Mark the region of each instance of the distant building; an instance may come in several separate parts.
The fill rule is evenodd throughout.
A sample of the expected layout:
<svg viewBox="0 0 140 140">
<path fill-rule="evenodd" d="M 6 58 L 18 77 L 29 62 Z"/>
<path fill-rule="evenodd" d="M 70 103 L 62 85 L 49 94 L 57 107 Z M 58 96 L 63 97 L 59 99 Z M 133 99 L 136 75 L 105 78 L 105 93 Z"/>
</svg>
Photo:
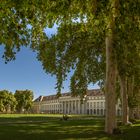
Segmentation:
<svg viewBox="0 0 140 140">
<path fill-rule="evenodd" d="M 33 112 L 36 113 L 48 113 L 55 114 L 59 113 L 64 114 L 84 114 L 95 115 L 104 116 L 105 114 L 105 96 L 103 92 L 101 90 L 97 89 L 95 90 L 87 90 L 87 93 L 83 100 L 83 102 L 81 102 L 81 98 L 77 96 L 78 97 L 72 97 L 70 93 L 62 93 L 62 96 L 58 98 L 57 97 L 56 95 L 45 96 L 41 96 L 36 99 L 35 100 L 33 106 Z M 121 113 L 121 109 L 119 103 L 116 105 L 116 109 L 117 115 L 120 115 Z"/>
</svg>

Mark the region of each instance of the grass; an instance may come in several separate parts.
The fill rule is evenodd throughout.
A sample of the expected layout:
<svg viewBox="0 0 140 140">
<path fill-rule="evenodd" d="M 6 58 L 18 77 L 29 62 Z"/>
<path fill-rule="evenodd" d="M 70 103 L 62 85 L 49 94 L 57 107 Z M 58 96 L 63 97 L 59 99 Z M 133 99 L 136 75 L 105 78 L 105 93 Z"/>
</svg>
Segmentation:
<svg viewBox="0 0 140 140">
<path fill-rule="evenodd" d="M 137 121 L 137 123 L 131 126 L 126 126 L 121 128 L 124 132 L 123 134 L 115 135 L 108 135 L 104 133 L 104 120 L 103 118 L 99 118 L 92 116 L 73 116 L 67 121 L 63 121 L 60 119 L 63 115 L 49 115 L 41 114 L 31 115 L 20 114 L 22 115 L 14 114 L 4 114 L 6 115 L 0 114 L 0 139 L 3 140 L 76 140 L 127 140 L 139 140 L 140 138 L 140 121 Z"/>
</svg>

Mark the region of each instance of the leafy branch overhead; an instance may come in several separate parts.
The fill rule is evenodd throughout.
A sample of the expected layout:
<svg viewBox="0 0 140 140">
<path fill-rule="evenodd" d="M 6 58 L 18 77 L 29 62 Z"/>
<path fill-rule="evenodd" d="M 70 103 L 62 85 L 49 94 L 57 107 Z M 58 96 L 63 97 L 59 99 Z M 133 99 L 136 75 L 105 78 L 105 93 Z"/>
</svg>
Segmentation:
<svg viewBox="0 0 140 140">
<path fill-rule="evenodd" d="M 63 81 L 67 78 L 67 74 L 71 71 L 73 72 L 73 76 L 71 78 L 71 90 L 74 95 L 80 95 L 81 99 L 85 95 L 88 83 L 94 83 L 98 82 L 105 88 L 106 104 L 106 133 L 112 134 L 114 129 L 116 128 L 115 113 L 116 86 L 116 78 L 121 79 L 117 81 L 119 82 L 123 96 L 122 101 L 123 116 L 125 121 L 127 120 L 127 95 L 132 96 L 134 100 L 139 95 L 140 91 L 140 36 L 140 0 L 99 0 L 101 1 L 93 0 L 56 0 L 58 1 L 50 0 L 28 0 L 24 1 L 20 0 L 5 0 L 1 2 L 0 7 L 1 11 L 0 16 L 0 26 L 1 30 L 0 35 L 0 43 L 4 46 L 5 50 L 3 57 L 5 58 L 6 62 L 15 58 L 16 51 L 19 51 L 22 46 L 29 46 L 32 50 L 37 51 L 38 56 L 38 60 L 42 62 L 42 66 L 46 72 L 56 75 L 57 79 L 57 84 L 58 94 L 59 96 L 63 85 Z M 46 31 L 47 27 L 51 28 L 55 23 L 58 27 L 58 30 L 56 34 L 49 37 Z M 130 104 L 134 106 L 133 101 Z"/>
<path fill-rule="evenodd" d="M 4 44 L 5 52 L 3 56 L 6 61 L 13 59 L 15 59 L 15 53 L 20 50 L 20 47 L 25 46 L 30 46 L 33 50 L 37 50 L 39 55 L 38 57 L 43 63 L 45 70 L 53 74 L 56 74 L 58 79 L 58 87 L 62 86 L 62 81 L 66 78 L 67 72 L 69 72 L 72 67 L 75 71 L 74 76 L 81 77 L 87 77 L 83 79 L 87 79 L 85 85 L 91 82 L 95 83 L 97 81 L 104 79 L 105 64 L 103 64 L 105 59 L 105 43 L 105 36 L 108 29 L 108 22 L 112 18 L 108 16 L 110 12 L 115 12 L 116 19 L 115 23 L 116 25 L 114 29 L 115 37 L 114 43 L 116 47 L 116 57 L 123 59 L 118 59 L 119 69 L 122 64 L 120 63 L 125 63 L 123 58 L 126 56 L 120 56 L 123 50 L 122 46 L 126 46 L 130 51 L 133 47 L 135 53 L 135 50 L 139 51 L 139 41 L 140 19 L 139 15 L 140 11 L 139 7 L 140 3 L 138 0 L 130 1 L 120 1 L 120 3 L 116 3 L 119 11 L 111 11 L 111 1 L 84 0 L 80 1 L 76 0 L 63 0 L 53 1 L 49 0 L 45 1 L 32 0 L 22 1 L 10 0 L 6 0 L 1 2 L 0 8 L 1 8 L 0 18 L 2 22 L 0 24 L 1 31 L 0 34 L 0 42 L 3 46 Z M 43 30 L 47 27 L 52 27 L 55 23 L 59 25 L 57 34 L 48 39 L 47 35 L 48 33 Z M 76 73 L 82 73 L 79 75 Z"/>
</svg>

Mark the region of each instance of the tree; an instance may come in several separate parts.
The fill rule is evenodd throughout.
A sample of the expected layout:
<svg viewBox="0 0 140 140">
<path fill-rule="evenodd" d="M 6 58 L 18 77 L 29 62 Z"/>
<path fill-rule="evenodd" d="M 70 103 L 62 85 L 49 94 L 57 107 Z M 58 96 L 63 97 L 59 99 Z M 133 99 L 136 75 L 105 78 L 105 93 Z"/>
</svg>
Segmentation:
<svg viewBox="0 0 140 140">
<path fill-rule="evenodd" d="M 12 53 L 15 47 L 23 45 L 17 45 L 14 40 L 10 35 L 8 39 L 7 38 L 7 32 L 10 33 L 7 29 L 7 25 L 13 29 L 12 32 L 17 34 L 13 36 L 19 35 L 18 40 L 21 41 L 20 35 L 25 38 L 25 42 L 30 44 L 33 49 L 37 49 L 39 56 L 39 60 L 43 61 L 43 66 L 46 71 L 56 75 L 58 80 L 57 86 L 60 91 L 62 85 L 62 81 L 66 78 L 67 72 L 73 68 L 74 68 L 74 74 L 72 78 L 72 84 L 71 88 L 73 91 L 77 88 L 79 90 L 75 90 L 77 94 L 79 93 L 81 97 L 85 94 L 86 89 L 89 82 L 101 81 L 105 81 L 106 89 L 106 133 L 113 133 L 113 129 L 116 127 L 115 114 L 115 87 L 116 71 L 122 76 L 117 68 L 122 66 L 118 64 L 119 55 L 121 52 L 117 50 L 118 46 L 123 47 L 130 43 L 133 48 L 138 43 L 137 39 L 140 28 L 140 15 L 139 17 L 140 9 L 140 2 L 137 0 L 130 1 L 118 0 L 109 0 L 105 1 L 103 0 L 99 1 L 95 0 L 72 0 L 65 0 L 51 1 L 53 0 L 41 1 L 33 0 L 31 1 L 6 1 L 2 2 L 2 22 L 4 19 L 5 26 L 4 30 L 1 36 L 4 37 L 1 42 L 6 45 L 8 49 L 8 53 L 5 53 L 4 57 L 10 58 L 13 57 Z M 74 38 L 67 34 L 60 38 L 59 33 L 57 39 L 62 39 L 57 41 L 53 41 L 53 37 L 50 39 L 47 38 L 43 28 L 51 26 L 55 23 L 59 23 L 59 26 L 64 26 L 68 27 L 66 31 L 71 29 L 75 23 L 75 29 L 82 33 L 77 37 L 78 33 L 74 34 Z M 106 80 L 101 78 L 101 74 L 98 77 L 94 76 L 95 69 L 98 68 L 98 64 L 100 61 L 100 57 L 102 61 L 105 56 L 106 51 Z M 79 43 L 86 35 L 91 33 L 95 34 L 91 36 L 89 35 L 90 40 L 93 40 L 93 45 L 89 45 L 91 48 L 85 46 L 89 41 L 85 43 Z M 21 24 L 23 31 L 27 31 L 27 26 L 30 24 L 32 28 L 29 30 L 29 34 L 23 34 L 17 33 L 17 25 L 22 22 L 25 26 Z M 105 52 L 100 54 L 101 47 L 100 43 L 107 47 Z M 48 63 L 48 55 L 53 56 L 52 61 Z M 17 24 L 11 24 L 12 23 L 7 21 L 16 21 Z M 15 20 L 17 14 L 20 20 Z M 65 56 L 69 56 L 66 62 L 65 60 Z M 12 44 L 16 44 L 16 46 L 12 47 L 11 48 Z M 78 39 L 76 42 L 75 34 Z M 80 22 L 82 26 L 78 26 Z M 127 27 L 131 27 L 128 31 Z M 83 32 L 85 36 L 81 36 Z M 103 76 L 105 77 L 105 70 L 104 72 Z M 9 44 L 7 46 L 7 40 Z M 92 58 L 94 59 L 92 64 Z M 8 17 L 8 20 L 5 19 Z M 96 35 L 98 36 L 96 39 Z M 90 55 L 88 56 L 88 52 Z"/>
<path fill-rule="evenodd" d="M 33 92 L 30 90 L 16 90 L 15 94 L 14 95 L 17 101 L 17 106 L 16 107 L 17 111 L 21 113 L 25 111 L 27 111 L 28 112 L 31 108 L 33 101 Z"/>
<path fill-rule="evenodd" d="M 5 96 L 4 93 L 0 91 L 1 95 L 0 93 L 0 111 L 3 112 L 4 110 L 4 106 L 3 101 L 5 97 L 3 96 Z"/>
<path fill-rule="evenodd" d="M 0 92 L 0 111 L 3 112 L 9 113 L 10 112 L 14 112 L 15 111 L 16 103 L 16 99 L 15 99 L 13 94 L 7 90 L 3 90 L 1 91 Z"/>
<path fill-rule="evenodd" d="M 41 60 L 43 64 L 44 69 L 48 72 L 50 72 L 57 75 L 58 81 L 57 87 L 62 87 L 62 82 L 65 78 L 67 73 L 71 67 L 74 67 L 75 72 L 72 78 L 73 92 L 76 87 L 81 91 L 76 93 L 81 93 L 85 94 L 86 88 L 89 81 L 95 82 L 97 79 L 91 76 L 91 71 L 98 71 L 96 64 L 100 61 L 97 61 L 91 66 L 92 70 L 89 70 L 87 74 L 85 71 L 87 70 L 88 64 L 87 62 L 91 55 L 92 61 L 96 55 L 98 59 L 103 58 L 104 53 L 99 53 L 98 51 L 94 54 L 90 55 L 90 53 L 97 49 L 94 47 L 98 45 L 98 50 L 100 50 L 99 39 L 95 39 L 95 34 L 90 36 L 94 41 L 94 45 L 88 45 L 93 47 L 92 48 L 84 47 L 82 46 L 90 44 L 89 40 L 86 42 L 85 39 L 87 35 L 84 36 L 85 32 L 92 33 L 90 32 L 97 33 L 96 35 L 101 38 L 100 44 L 102 44 L 106 37 L 106 80 L 104 80 L 99 77 L 99 81 L 100 80 L 106 81 L 106 132 L 113 133 L 113 129 L 116 127 L 115 116 L 115 86 L 116 72 L 121 76 L 121 72 L 124 73 L 119 68 L 124 67 L 118 64 L 124 60 L 119 58 L 120 54 L 119 45 L 123 50 L 123 45 L 127 45 L 129 41 L 131 35 L 131 45 L 135 48 L 135 42 L 137 45 L 138 41 L 135 37 L 139 35 L 133 31 L 139 29 L 139 19 L 131 21 L 131 15 L 136 16 L 138 15 L 138 9 L 133 8 L 136 6 L 135 2 L 130 3 L 122 1 L 120 4 L 118 0 L 113 1 L 109 1 L 103 2 L 92 1 L 83 3 L 76 1 L 70 3 L 70 7 L 66 10 L 70 12 L 66 14 L 70 15 L 66 17 L 69 19 L 64 18 L 64 21 L 58 26 L 66 26 L 66 28 L 61 29 L 61 28 L 58 29 L 57 40 L 56 42 L 53 36 L 50 41 L 54 45 L 51 45 L 47 42 L 43 44 L 39 49 L 40 53 L 39 56 L 39 60 Z M 128 26 L 135 28 L 132 32 L 129 29 L 129 34 L 128 32 L 123 39 L 122 36 L 125 33 L 121 31 L 127 31 Z M 80 28 L 76 39 L 75 40 L 76 31 L 78 27 L 79 22 L 83 25 Z M 54 56 L 54 57 L 51 63 L 46 60 L 50 60 L 49 55 Z M 76 19 L 73 17 L 78 17 L 80 21 L 76 23 L 72 20 Z M 75 23 L 77 26 L 73 29 L 73 24 Z M 127 106 L 125 101 L 123 99 L 123 104 Z M 71 30 L 75 33 L 69 33 L 69 30 Z M 132 13 L 130 11 L 131 8 L 134 9 Z M 90 26 L 90 30 L 86 29 Z M 83 34 L 84 37 L 79 36 Z M 89 64 L 93 63 L 91 60 Z M 90 75 L 92 78 L 89 80 Z M 101 35 L 100 32 L 104 32 Z M 132 39 L 132 33 L 134 37 Z M 96 54 L 100 54 L 98 57 Z M 94 66 L 95 64 L 95 69 L 93 70 Z M 132 26 L 134 24 L 137 26 Z M 84 45 L 84 40 L 86 43 Z M 45 44 L 47 45 L 45 49 Z M 124 19 L 124 22 L 121 20 Z M 67 25 L 71 25 L 68 27 Z M 81 42 L 81 44 L 77 42 Z M 87 53 L 87 55 L 84 54 Z"/>
<path fill-rule="evenodd" d="M 140 38 L 138 34 L 139 34 L 139 24 L 134 24 L 133 18 L 134 20 L 135 18 L 134 14 L 133 16 L 132 14 L 131 17 L 125 19 L 124 22 L 122 30 L 118 32 L 118 36 L 123 36 L 124 39 L 120 40 L 120 44 L 118 44 L 116 48 L 117 56 L 117 61 L 118 71 L 120 78 L 122 100 L 123 107 L 122 105 L 123 115 L 122 121 L 125 125 L 128 121 L 129 117 L 128 104 L 128 100 L 129 96 L 133 97 L 132 96 L 134 91 L 133 90 L 135 86 L 134 81 L 139 81 L 139 70 L 140 72 L 139 62 L 138 62 L 140 58 L 139 53 L 139 42 Z M 134 38 L 130 36 L 133 34 Z M 126 30 L 130 31 L 126 33 Z M 131 99 L 132 100 L 134 98 L 131 98 Z"/>
<path fill-rule="evenodd" d="M 86 88 L 89 81 L 90 69 L 87 74 L 85 71 L 88 66 L 87 62 L 90 57 L 84 54 L 89 49 L 91 52 L 97 48 L 95 47 L 91 49 L 82 47 L 85 45 L 82 40 L 86 35 L 80 40 L 81 35 L 76 41 L 75 34 L 77 35 L 73 29 L 73 24 L 76 23 L 75 31 L 79 27 L 79 23 L 83 25 L 79 30 L 79 32 L 83 30 L 89 32 L 87 33 L 96 32 L 98 35 L 101 31 L 106 33 L 104 34 L 100 34 L 101 40 L 104 41 L 106 37 L 106 133 L 113 133 L 113 129 L 116 127 L 115 114 L 115 100 L 116 92 L 115 94 L 116 76 L 116 71 L 122 79 L 122 96 L 124 96 L 123 101 L 123 111 L 124 121 L 127 121 L 126 117 L 127 113 L 126 109 L 127 105 L 126 91 L 125 90 L 123 76 L 126 76 L 125 71 L 122 70 L 124 66 L 125 69 L 129 68 L 125 66 L 123 61 L 129 61 L 128 59 L 124 59 L 124 56 L 120 57 L 122 51 L 118 48 L 126 46 L 130 49 L 136 46 L 139 42 L 139 37 L 138 33 L 140 33 L 139 22 L 139 10 L 137 6 L 140 4 L 138 1 L 128 2 L 116 0 L 114 1 L 99 2 L 95 1 L 81 2 L 78 1 L 70 2 L 66 12 L 68 16 L 63 18 L 59 26 L 65 26 L 70 25 L 69 28 L 64 28 L 67 30 L 61 30 L 61 28 L 58 29 L 57 40 L 58 41 L 54 41 L 54 38 L 50 39 L 53 45 L 51 45 L 47 42 L 42 44 L 42 49 L 40 46 L 39 51 L 44 50 L 44 53 L 39 53 L 39 58 L 43 63 L 44 68 L 47 72 L 51 72 L 52 74 L 56 74 L 58 79 L 58 87 L 62 87 L 62 82 L 65 78 L 68 71 L 73 67 L 75 72 L 72 78 L 72 84 L 79 89 L 80 92 L 76 92 L 85 94 Z M 94 38 L 96 36 L 90 36 L 94 41 L 94 46 L 99 46 L 98 39 Z M 52 63 L 47 62 L 50 54 L 54 57 Z M 79 18 L 79 22 L 74 22 L 75 17 Z M 75 33 L 68 34 L 69 29 Z M 89 31 L 87 29 L 90 23 L 91 27 Z M 135 65 L 131 67 L 133 71 L 135 66 Z M 123 65 L 120 65 L 119 60 L 121 61 Z M 82 43 L 78 44 L 79 39 Z M 90 44 L 88 39 L 87 46 Z M 56 5 L 52 8 L 58 8 Z M 76 48 L 74 52 L 72 48 Z M 62 32 L 63 36 L 59 33 Z M 92 58 L 97 55 L 93 55 Z M 130 62 L 130 65 L 134 64 Z M 94 82 L 93 78 L 91 81 Z M 44 48 L 46 44 L 46 49 Z M 52 51 L 49 50 L 52 48 Z M 134 48 L 134 52 L 136 51 Z M 131 70 L 130 68 L 127 70 Z M 85 34 L 85 32 L 82 33 Z"/>
</svg>

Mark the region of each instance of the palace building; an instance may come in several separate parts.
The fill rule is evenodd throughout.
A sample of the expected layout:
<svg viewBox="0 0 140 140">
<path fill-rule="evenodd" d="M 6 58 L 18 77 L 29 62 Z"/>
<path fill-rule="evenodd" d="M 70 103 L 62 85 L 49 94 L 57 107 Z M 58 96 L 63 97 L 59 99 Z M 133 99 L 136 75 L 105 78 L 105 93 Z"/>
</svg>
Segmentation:
<svg viewBox="0 0 140 140">
<path fill-rule="evenodd" d="M 104 116 L 105 114 L 105 97 L 104 93 L 100 90 L 99 89 L 96 89 L 92 90 L 87 90 L 87 93 L 85 97 L 84 97 L 82 102 L 81 103 L 81 98 L 77 96 L 78 97 L 72 97 L 70 93 L 62 93 L 62 97 L 61 95 L 58 99 L 56 95 L 42 96 L 41 96 L 34 100 L 33 107 L 32 109 L 34 113 L 39 113 L 64 114 L 86 114 L 93 115 Z M 119 101 L 118 104 L 116 106 L 116 111 L 117 115 L 121 115 L 121 109 Z"/>
</svg>

